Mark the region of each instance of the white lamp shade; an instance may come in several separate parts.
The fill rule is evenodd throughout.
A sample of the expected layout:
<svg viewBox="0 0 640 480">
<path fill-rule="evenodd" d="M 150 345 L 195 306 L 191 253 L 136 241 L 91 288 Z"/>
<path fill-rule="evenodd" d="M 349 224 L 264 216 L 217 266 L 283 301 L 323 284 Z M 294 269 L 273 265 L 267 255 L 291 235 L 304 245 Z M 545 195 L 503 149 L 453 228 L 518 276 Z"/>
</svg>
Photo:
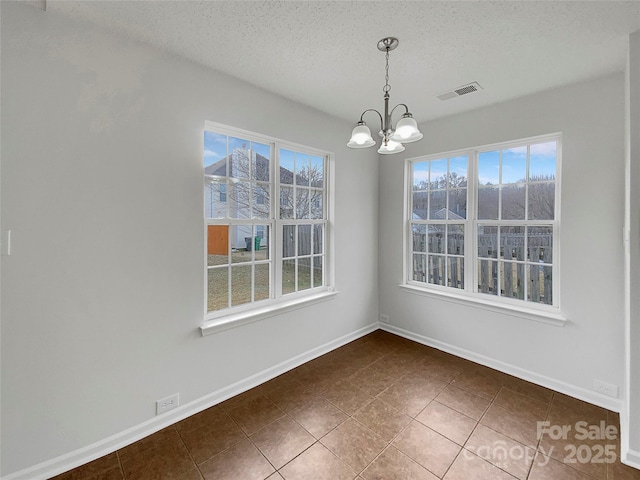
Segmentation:
<svg viewBox="0 0 640 480">
<path fill-rule="evenodd" d="M 347 145 L 348 147 L 353 148 L 365 148 L 373 146 L 376 142 L 372 138 L 370 130 L 366 125 L 365 123 L 359 124 L 353 129 L 351 138 Z"/>
<path fill-rule="evenodd" d="M 391 138 L 393 141 L 405 143 L 415 142 L 423 138 L 423 134 L 419 131 L 416 120 L 409 116 L 405 116 L 399 120 L 396 126 L 395 131 Z"/>
<path fill-rule="evenodd" d="M 406 148 L 400 143 L 389 139 L 386 146 L 383 142 L 378 150 L 378 154 L 393 154 L 403 152 Z"/>
</svg>

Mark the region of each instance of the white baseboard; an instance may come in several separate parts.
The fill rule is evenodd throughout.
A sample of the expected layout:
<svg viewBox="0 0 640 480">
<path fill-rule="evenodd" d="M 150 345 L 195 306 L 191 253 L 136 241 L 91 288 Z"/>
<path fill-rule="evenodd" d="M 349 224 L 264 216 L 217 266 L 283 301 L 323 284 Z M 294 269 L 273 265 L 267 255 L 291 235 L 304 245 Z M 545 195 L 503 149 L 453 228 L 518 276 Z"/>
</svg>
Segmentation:
<svg viewBox="0 0 640 480">
<path fill-rule="evenodd" d="M 596 392 L 527 370 L 492 358 L 439 341 L 432 338 L 417 334 L 393 325 L 381 323 L 379 328 L 417 342 L 449 353 L 531 382 L 616 412 L 620 412 L 622 408 L 622 401 L 602 395 Z"/>
<path fill-rule="evenodd" d="M 179 407 L 126 430 L 82 448 L 22 470 L 3 476 L 0 480 L 44 480 L 94 460 L 122 448 L 175 423 L 265 382 L 294 368 L 378 329 L 379 325 L 375 322 L 356 331 L 296 356 L 288 360 L 235 383 Z"/>
<path fill-rule="evenodd" d="M 640 469 L 640 452 L 629 448 L 630 433 L 629 428 L 629 418 L 628 403 L 627 407 L 620 412 L 621 436 L 621 462 L 633 468 Z M 624 399 L 628 402 L 628 397 Z"/>
<path fill-rule="evenodd" d="M 621 462 L 629 466 L 640 470 L 640 452 L 631 449 L 627 449 L 626 452 L 623 450 L 621 458 Z"/>
</svg>

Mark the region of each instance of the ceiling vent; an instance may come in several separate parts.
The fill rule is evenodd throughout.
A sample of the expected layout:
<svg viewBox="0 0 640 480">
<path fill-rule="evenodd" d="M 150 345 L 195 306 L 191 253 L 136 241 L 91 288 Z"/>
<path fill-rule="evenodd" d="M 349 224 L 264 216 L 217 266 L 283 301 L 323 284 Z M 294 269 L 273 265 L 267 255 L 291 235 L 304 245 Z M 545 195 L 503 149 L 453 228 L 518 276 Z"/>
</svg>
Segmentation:
<svg viewBox="0 0 640 480">
<path fill-rule="evenodd" d="M 437 98 L 443 101 L 454 98 L 471 93 L 481 90 L 483 89 L 477 82 L 474 82 L 458 87 L 456 89 L 449 91 L 436 95 Z"/>
</svg>

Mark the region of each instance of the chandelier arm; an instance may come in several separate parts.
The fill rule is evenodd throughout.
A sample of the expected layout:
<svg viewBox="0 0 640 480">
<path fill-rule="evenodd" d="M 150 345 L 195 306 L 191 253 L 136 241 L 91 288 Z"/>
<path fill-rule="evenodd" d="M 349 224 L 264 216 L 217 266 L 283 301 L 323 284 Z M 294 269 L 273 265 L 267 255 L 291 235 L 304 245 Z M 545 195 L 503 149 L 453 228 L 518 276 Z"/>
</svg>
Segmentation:
<svg viewBox="0 0 640 480">
<path fill-rule="evenodd" d="M 364 115 L 368 112 L 374 112 L 379 116 L 381 124 L 381 131 L 384 127 L 383 122 L 383 118 L 381 113 L 375 109 L 367 109 L 362 113 L 360 118 L 360 122 L 364 122 L 363 119 Z"/>
<path fill-rule="evenodd" d="M 408 114 L 409 112 L 408 106 L 405 104 L 401 103 L 397 105 L 392 109 L 390 114 L 389 115 L 391 116 L 397 107 L 403 106 L 405 109 L 405 114 Z"/>
</svg>

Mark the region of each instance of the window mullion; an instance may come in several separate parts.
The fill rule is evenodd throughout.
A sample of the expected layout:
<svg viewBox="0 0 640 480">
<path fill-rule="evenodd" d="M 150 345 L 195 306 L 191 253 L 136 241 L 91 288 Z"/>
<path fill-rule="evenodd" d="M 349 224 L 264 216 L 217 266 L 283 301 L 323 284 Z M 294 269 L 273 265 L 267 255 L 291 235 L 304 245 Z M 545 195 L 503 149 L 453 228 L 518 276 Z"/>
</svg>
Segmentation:
<svg viewBox="0 0 640 480">
<path fill-rule="evenodd" d="M 559 251 L 559 232 L 560 230 L 558 226 L 559 222 L 556 215 L 552 225 L 553 237 L 553 248 L 552 271 L 553 278 L 552 291 L 553 299 L 552 306 L 559 306 L 559 287 L 560 281 L 559 268 L 558 270 L 560 252 Z"/>
<path fill-rule="evenodd" d="M 530 152 L 531 146 L 527 144 L 527 150 L 525 168 L 525 210 L 524 215 L 525 221 L 529 219 L 529 192 L 530 184 L 529 180 L 530 178 L 529 174 L 530 162 Z"/>
<path fill-rule="evenodd" d="M 404 278 L 404 282 L 408 283 L 413 280 L 414 276 L 413 265 L 413 217 L 412 213 L 414 208 L 413 203 L 413 190 L 414 180 L 413 163 L 406 160 L 405 165 L 407 169 L 405 176 L 405 185 L 408 185 L 405 195 L 406 209 L 407 214 L 404 219 L 404 235 L 405 255 Z"/>
<path fill-rule="evenodd" d="M 474 217 L 472 223 L 472 231 L 471 233 L 469 254 L 465 258 L 467 265 L 468 271 L 471 272 L 471 278 L 467 278 L 468 282 L 466 290 L 468 292 L 477 292 L 477 274 L 478 276 L 477 267 L 478 262 L 477 255 L 477 236 L 478 222 Z"/>
<path fill-rule="evenodd" d="M 532 260 L 529 255 L 530 250 L 529 243 L 529 225 L 525 223 L 524 228 L 524 282 L 523 297 L 525 301 L 528 299 L 529 293 L 529 286 L 528 275 L 531 268 L 531 264 Z"/>
<path fill-rule="evenodd" d="M 465 291 L 470 292 L 476 291 L 477 265 L 477 204 L 478 188 L 477 167 L 478 151 L 472 151 L 467 154 L 469 159 L 468 174 L 469 178 L 467 183 L 468 189 L 467 228 L 468 226 L 471 235 L 467 235 L 465 247 L 465 271 L 471 273 L 471 275 L 465 275 Z"/>
<path fill-rule="evenodd" d="M 274 286 L 274 292 L 275 298 L 280 298 L 282 295 L 282 287 L 281 282 L 277 280 L 282 278 L 282 246 L 283 238 L 282 234 L 283 226 L 281 219 L 276 219 L 275 224 L 273 256 L 274 262 L 273 274 Z"/>
<path fill-rule="evenodd" d="M 500 272 L 500 267 L 505 268 L 504 259 L 500 259 L 500 250 L 502 230 L 502 226 L 498 226 L 497 233 L 496 258 L 495 262 L 496 272 L 497 279 L 496 280 L 497 288 L 496 297 L 502 297 L 503 286 L 502 285 L 502 280 Z"/>
<path fill-rule="evenodd" d="M 502 221 L 503 203 L 503 182 L 502 184 L 503 170 L 502 166 L 503 164 L 503 151 L 501 148 L 499 155 L 499 175 L 498 179 L 499 181 L 498 186 L 499 184 L 498 191 L 498 206 L 497 219 Z"/>
<path fill-rule="evenodd" d="M 282 278 L 282 263 L 283 223 L 280 217 L 280 198 L 281 194 L 280 189 L 280 149 L 275 141 L 272 145 L 274 162 L 273 171 L 274 178 L 273 187 L 272 215 L 274 227 L 273 238 L 274 238 L 272 251 L 274 264 L 272 271 L 272 280 L 274 288 L 274 295 L 276 299 L 282 297 L 282 287 L 280 279 Z"/>
<path fill-rule="evenodd" d="M 232 278 L 232 273 L 233 267 L 232 263 L 229 263 L 229 265 L 227 269 L 227 291 L 228 295 L 227 302 L 227 307 L 233 306 L 232 305 L 232 295 L 233 291 Z M 229 255 L 231 255 L 231 248 L 229 245 Z"/>
</svg>

